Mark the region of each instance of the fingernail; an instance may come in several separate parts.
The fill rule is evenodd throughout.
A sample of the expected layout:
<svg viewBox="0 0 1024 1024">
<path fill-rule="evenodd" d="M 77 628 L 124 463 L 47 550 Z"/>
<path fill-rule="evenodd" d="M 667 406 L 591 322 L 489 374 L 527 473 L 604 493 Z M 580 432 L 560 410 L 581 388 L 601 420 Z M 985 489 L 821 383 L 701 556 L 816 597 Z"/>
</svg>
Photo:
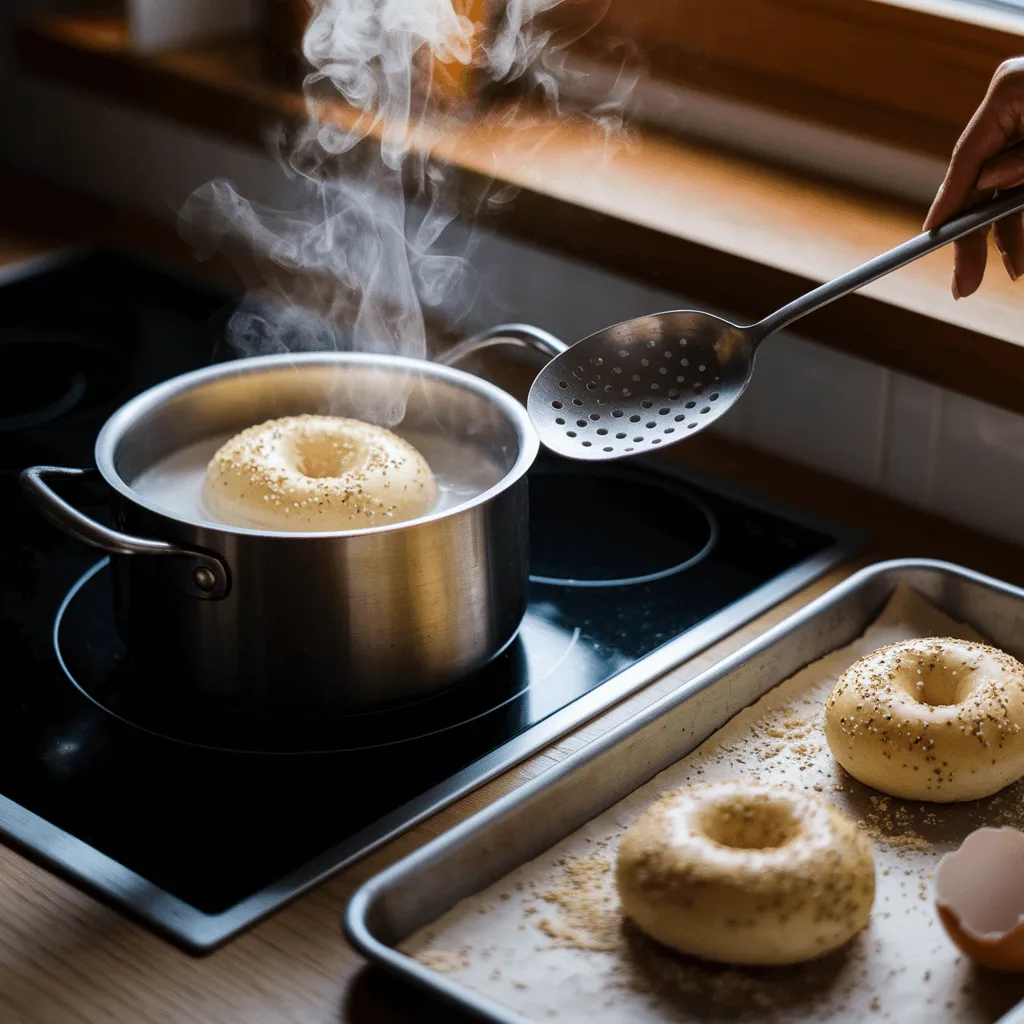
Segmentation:
<svg viewBox="0 0 1024 1024">
<path fill-rule="evenodd" d="M 1007 254 L 1002 254 L 1002 261 L 1007 272 L 1012 281 L 1017 281 L 1019 275 L 1009 255 Z"/>
<path fill-rule="evenodd" d="M 961 297 L 956 279 L 954 277 L 952 285 L 952 293 L 954 300 L 959 301 Z"/>
</svg>

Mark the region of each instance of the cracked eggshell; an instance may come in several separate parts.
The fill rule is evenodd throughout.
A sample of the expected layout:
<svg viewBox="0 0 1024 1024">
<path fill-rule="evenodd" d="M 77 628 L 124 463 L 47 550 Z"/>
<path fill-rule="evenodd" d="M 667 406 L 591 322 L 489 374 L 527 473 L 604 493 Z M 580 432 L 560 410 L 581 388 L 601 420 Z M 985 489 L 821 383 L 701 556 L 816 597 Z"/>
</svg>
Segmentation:
<svg viewBox="0 0 1024 1024">
<path fill-rule="evenodd" d="M 969 834 L 958 849 L 942 857 L 936 869 L 936 905 L 940 919 L 947 933 L 960 950 L 978 965 L 999 971 L 1011 972 L 1024 971 L 1024 833 L 1008 827 L 983 827 Z"/>
</svg>

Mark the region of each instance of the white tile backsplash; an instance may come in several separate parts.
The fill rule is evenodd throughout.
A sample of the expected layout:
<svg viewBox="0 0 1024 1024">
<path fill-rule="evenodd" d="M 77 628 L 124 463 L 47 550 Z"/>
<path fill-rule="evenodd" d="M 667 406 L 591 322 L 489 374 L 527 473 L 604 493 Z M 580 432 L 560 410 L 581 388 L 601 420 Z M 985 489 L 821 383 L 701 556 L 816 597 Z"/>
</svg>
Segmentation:
<svg viewBox="0 0 1024 1024">
<path fill-rule="evenodd" d="M 745 407 L 743 432 L 749 442 L 874 488 L 880 484 L 887 373 L 879 367 L 792 336 L 780 335 L 767 340 L 757 354 L 752 382 L 740 402 Z"/>
<path fill-rule="evenodd" d="M 890 376 L 887 433 L 884 447 L 882 489 L 891 496 L 908 504 L 924 508 L 930 507 L 932 502 L 935 465 L 944 394 L 941 389 L 915 378 L 892 371 Z"/>
<path fill-rule="evenodd" d="M 606 272 L 584 263 L 562 257 L 488 230 L 479 233 L 473 254 L 473 266 L 480 280 L 479 300 L 473 311 L 473 319 L 481 324 L 503 320 L 529 321 L 550 331 L 570 343 L 617 322 L 656 311 L 678 308 L 683 301 L 680 297 Z"/>
<path fill-rule="evenodd" d="M 1024 543 L 1024 418 L 964 396 L 950 393 L 944 396 L 936 446 L 933 488 L 933 506 L 952 518 L 971 524 L 986 532 L 1014 541 Z"/>
<path fill-rule="evenodd" d="M 769 356 L 778 339 L 768 341 L 747 397 L 754 399 L 734 437 L 744 442 L 808 464 L 884 492 L 898 500 L 1017 544 L 1024 544 L 1024 417 L 805 341 L 788 338 Z M 788 403 L 774 412 L 770 392 L 788 388 Z"/>
</svg>

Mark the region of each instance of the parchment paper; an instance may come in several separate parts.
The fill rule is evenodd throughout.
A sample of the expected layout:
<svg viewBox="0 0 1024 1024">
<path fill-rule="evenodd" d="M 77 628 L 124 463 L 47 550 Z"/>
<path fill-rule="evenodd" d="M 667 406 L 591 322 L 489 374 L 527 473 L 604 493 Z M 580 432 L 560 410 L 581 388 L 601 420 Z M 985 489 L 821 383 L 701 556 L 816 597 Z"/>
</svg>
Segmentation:
<svg viewBox="0 0 1024 1024">
<path fill-rule="evenodd" d="M 545 854 L 451 911 L 404 943 L 402 949 L 456 983 L 475 990 L 535 1021 L 623 1024 L 746 1020 L 795 1022 L 892 1020 L 907 1024 L 946 1022 L 991 1023 L 1024 996 L 1024 979 L 976 970 L 946 937 L 933 907 L 933 871 L 938 858 L 981 824 L 1024 826 L 1024 785 L 1017 783 L 991 798 L 964 805 L 919 804 L 885 797 L 853 781 L 832 759 L 821 728 L 824 702 L 839 675 L 857 658 L 897 639 L 943 635 L 983 641 L 972 628 L 952 620 L 911 590 L 900 589 L 861 638 L 802 670 L 741 712 L 693 752 Z M 615 847 L 627 826 L 661 793 L 690 781 L 737 777 L 787 782 L 821 793 L 861 824 L 872 838 L 877 872 L 877 893 L 870 926 L 847 946 L 825 958 L 795 967 L 747 969 L 713 965 L 665 951 L 622 920 L 614 884 Z"/>
</svg>

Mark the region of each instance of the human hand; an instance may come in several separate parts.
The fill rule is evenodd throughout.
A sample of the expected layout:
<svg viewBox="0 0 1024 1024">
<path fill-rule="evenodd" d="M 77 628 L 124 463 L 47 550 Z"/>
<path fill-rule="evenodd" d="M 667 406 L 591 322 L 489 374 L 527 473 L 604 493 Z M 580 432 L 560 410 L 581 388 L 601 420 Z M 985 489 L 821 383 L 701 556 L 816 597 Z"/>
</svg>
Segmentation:
<svg viewBox="0 0 1024 1024">
<path fill-rule="evenodd" d="M 996 190 L 1005 190 L 1024 183 L 1024 62 L 1024 57 L 1005 62 L 996 70 L 985 98 L 957 143 L 945 178 L 924 224 L 925 231 L 940 226 L 962 209 L 975 205 Z M 984 228 L 954 243 L 953 296 L 958 299 L 973 294 L 981 284 L 986 269 L 988 228 Z M 1008 273 L 1013 281 L 1024 274 L 1024 214 L 1017 214 L 997 223 L 994 228 L 996 245 Z"/>
</svg>

